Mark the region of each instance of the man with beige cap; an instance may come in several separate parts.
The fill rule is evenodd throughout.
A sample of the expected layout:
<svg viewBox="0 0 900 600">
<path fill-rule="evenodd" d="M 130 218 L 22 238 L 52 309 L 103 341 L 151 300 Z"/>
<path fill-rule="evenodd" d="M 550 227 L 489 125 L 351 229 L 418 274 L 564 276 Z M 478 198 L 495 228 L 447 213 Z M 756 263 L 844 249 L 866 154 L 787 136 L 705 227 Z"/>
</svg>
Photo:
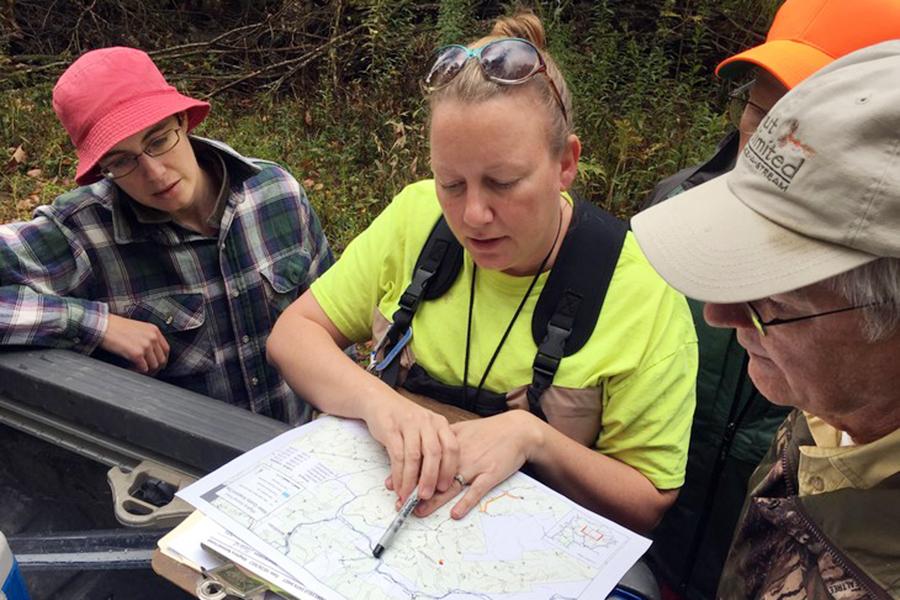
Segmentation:
<svg viewBox="0 0 900 600">
<path fill-rule="evenodd" d="M 748 375 L 771 402 L 795 408 L 776 434 L 772 447 L 754 474 L 717 594 L 723 598 L 900 598 L 900 402 L 900 86 L 900 41 L 890 41 L 846 55 L 799 84 L 773 107 L 743 149 L 734 170 L 637 215 L 632 221 L 633 231 L 650 262 L 671 285 L 687 295 L 706 302 L 704 316 L 712 326 L 736 328 L 738 341 L 749 353 Z"/>
<path fill-rule="evenodd" d="M 789 409 L 770 403 L 747 376 L 748 353 L 739 345 L 733 330 L 712 328 L 703 321 L 701 303 L 690 301 L 699 342 L 700 359 L 697 386 L 697 406 L 694 417 L 686 476 L 679 498 L 654 532 L 654 543 L 650 551 L 651 565 L 664 586 L 689 600 L 706 598 L 714 594 L 746 489 L 747 482 Z M 731 170 L 740 151 L 772 106 L 790 89 L 828 63 L 858 49 L 887 40 L 900 38 L 900 0 L 786 0 L 779 8 L 763 43 L 722 60 L 715 73 L 726 80 L 749 81 L 731 92 L 729 113 L 735 128 L 705 163 L 684 169 L 658 184 L 644 206 L 654 205 Z"/>
</svg>

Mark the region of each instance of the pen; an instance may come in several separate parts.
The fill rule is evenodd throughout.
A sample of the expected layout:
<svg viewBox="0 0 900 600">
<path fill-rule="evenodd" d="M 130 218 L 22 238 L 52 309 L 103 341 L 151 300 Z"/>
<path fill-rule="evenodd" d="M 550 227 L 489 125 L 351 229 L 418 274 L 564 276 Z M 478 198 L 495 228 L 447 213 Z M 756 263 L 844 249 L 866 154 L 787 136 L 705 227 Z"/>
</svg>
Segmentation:
<svg viewBox="0 0 900 600">
<path fill-rule="evenodd" d="M 418 488 L 415 488 L 401 507 L 399 511 L 373 550 L 373 557 L 379 558 L 410 514 L 417 505 L 419 501 L 418 492 Z"/>
</svg>

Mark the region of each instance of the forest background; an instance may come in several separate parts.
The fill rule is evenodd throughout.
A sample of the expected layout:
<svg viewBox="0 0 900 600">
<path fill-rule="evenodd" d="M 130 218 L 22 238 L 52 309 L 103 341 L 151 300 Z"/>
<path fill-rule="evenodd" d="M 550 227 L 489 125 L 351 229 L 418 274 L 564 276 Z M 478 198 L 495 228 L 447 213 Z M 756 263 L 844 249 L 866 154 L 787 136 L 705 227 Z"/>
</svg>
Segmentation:
<svg viewBox="0 0 900 600">
<path fill-rule="evenodd" d="M 29 217 L 33 209 L 74 186 L 75 153 L 51 106 L 52 84 L 70 62 L 85 50 L 112 45 L 130 45 L 148 51 L 174 86 L 213 103 L 212 115 L 195 132 L 227 142 L 243 154 L 280 161 L 303 183 L 337 252 L 359 233 L 405 184 L 429 176 L 426 113 L 420 82 L 436 48 L 444 44 L 470 41 L 489 31 L 492 20 L 522 4 L 457 0 L 418 2 L 401 0 L 0 0 L 0 223 Z M 584 196 L 624 217 L 633 213 L 658 180 L 708 155 L 729 127 L 726 111 L 727 92 L 737 83 L 717 79 L 712 71 L 720 59 L 762 41 L 779 0 L 602 0 L 594 2 L 561 0 L 526 4 L 543 18 L 550 51 L 563 69 L 574 95 L 576 129 L 585 148 L 575 189 Z"/>
</svg>

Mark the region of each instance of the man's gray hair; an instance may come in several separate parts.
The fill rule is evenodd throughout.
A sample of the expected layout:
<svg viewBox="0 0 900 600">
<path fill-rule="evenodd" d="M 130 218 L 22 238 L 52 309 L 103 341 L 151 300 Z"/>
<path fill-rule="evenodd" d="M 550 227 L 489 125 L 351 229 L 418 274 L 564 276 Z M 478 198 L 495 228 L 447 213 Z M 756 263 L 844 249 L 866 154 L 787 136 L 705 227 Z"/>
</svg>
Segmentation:
<svg viewBox="0 0 900 600">
<path fill-rule="evenodd" d="M 900 329 L 900 258 L 884 257 L 831 278 L 826 283 L 832 290 L 846 298 L 854 306 L 874 305 L 863 310 L 864 316 L 864 333 L 870 342 L 874 342 L 888 338 Z"/>
</svg>

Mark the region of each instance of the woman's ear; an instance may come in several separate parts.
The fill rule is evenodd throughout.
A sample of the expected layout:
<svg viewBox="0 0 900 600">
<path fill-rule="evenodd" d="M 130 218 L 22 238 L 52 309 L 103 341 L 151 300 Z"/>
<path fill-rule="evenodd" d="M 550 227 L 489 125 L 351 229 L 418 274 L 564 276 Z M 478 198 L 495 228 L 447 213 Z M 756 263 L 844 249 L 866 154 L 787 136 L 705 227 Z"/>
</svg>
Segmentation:
<svg viewBox="0 0 900 600">
<path fill-rule="evenodd" d="M 560 156 L 560 190 L 564 191 L 568 189 L 574 181 L 577 174 L 579 160 L 581 152 L 581 146 L 579 138 L 574 134 L 570 134 L 567 138 Z"/>
</svg>

